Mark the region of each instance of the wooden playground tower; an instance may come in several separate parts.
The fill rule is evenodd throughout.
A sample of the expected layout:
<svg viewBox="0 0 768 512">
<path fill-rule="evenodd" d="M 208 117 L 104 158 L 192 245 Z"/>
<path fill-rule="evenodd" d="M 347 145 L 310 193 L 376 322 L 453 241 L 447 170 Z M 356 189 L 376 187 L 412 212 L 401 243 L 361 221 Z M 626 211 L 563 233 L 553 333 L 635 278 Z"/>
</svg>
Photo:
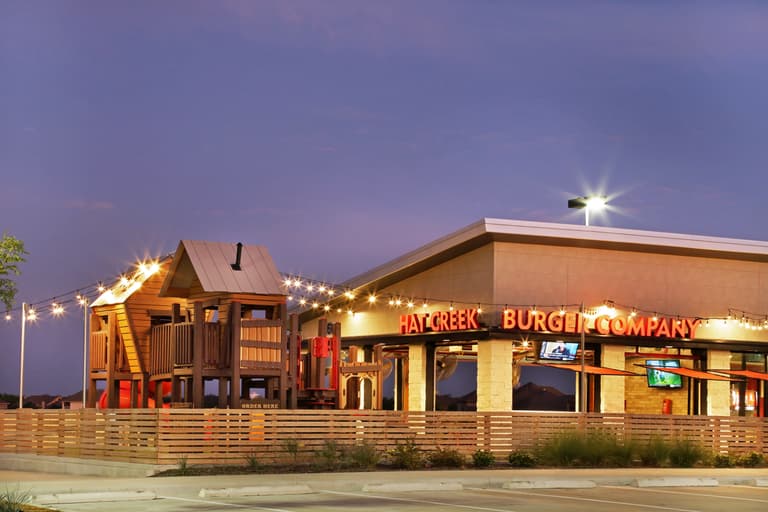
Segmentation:
<svg viewBox="0 0 768 512">
<path fill-rule="evenodd" d="M 321 322 L 318 336 L 305 341 L 303 350 L 298 315 L 288 315 L 281 278 L 266 248 L 262 246 L 182 240 L 174 254 L 153 265 L 144 265 L 105 292 L 91 305 L 88 407 L 204 407 L 206 382 L 218 382 L 217 408 L 359 408 L 381 408 L 381 349 L 348 348 L 346 362 L 342 356 L 340 324 L 333 324 L 328 335 L 326 322 Z M 101 381 L 105 390 L 99 397 L 98 385 Z"/>
</svg>

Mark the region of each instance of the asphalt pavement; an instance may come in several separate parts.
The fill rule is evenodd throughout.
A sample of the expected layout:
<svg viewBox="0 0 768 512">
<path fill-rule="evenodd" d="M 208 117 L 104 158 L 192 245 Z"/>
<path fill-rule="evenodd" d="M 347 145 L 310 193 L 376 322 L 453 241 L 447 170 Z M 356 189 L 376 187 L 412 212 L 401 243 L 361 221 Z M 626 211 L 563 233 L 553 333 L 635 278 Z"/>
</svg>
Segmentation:
<svg viewBox="0 0 768 512">
<path fill-rule="evenodd" d="M 149 510 L 167 511 L 248 509 L 255 510 L 370 510 L 377 507 L 388 510 L 470 509 L 485 510 L 524 510 L 530 505 L 534 511 L 546 509 L 541 501 L 551 504 L 554 510 L 596 510 L 595 504 L 623 503 L 622 509 L 726 510 L 738 504 L 740 510 L 768 510 L 768 468 L 695 468 L 539 469 L 505 469 L 347 472 L 298 474 L 265 474 L 163 477 L 136 476 L 136 473 L 150 474 L 160 469 L 128 464 L 113 463 L 99 475 L 98 461 L 84 461 L 94 463 L 93 474 L 73 474 L 23 470 L 41 467 L 39 458 L 24 460 L 0 457 L 0 485 L 32 493 L 34 503 L 65 512 L 103 510 L 107 502 L 111 512 Z M 727 497 L 700 499 L 715 491 L 727 494 L 726 490 L 734 490 Z M 671 489 L 680 489 L 677 495 L 659 494 Z M 698 508 L 690 506 L 696 498 L 703 503 Z M 511 508 L 503 503 L 512 502 L 519 504 Z M 682 504 L 668 505 L 677 498 Z M 661 495 L 663 504 L 654 504 Z"/>
</svg>

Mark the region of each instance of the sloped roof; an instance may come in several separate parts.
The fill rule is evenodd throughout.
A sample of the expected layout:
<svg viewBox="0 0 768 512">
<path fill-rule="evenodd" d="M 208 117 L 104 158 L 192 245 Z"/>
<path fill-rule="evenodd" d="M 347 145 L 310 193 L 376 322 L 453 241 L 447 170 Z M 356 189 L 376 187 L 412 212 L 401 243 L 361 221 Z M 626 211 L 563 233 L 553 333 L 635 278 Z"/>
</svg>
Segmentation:
<svg viewBox="0 0 768 512">
<path fill-rule="evenodd" d="M 181 240 L 170 268 L 160 292 L 160 296 L 186 296 L 178 293 L 190 290 L 196 276 L 204 293 L 235 293 L 265 295 L 284 295 L 281 279 L 276 267 L 266 247 L 258 245 L 242 245 L 239 270 L 235 270 L 232 264 L 236 262 L 237 244 L 203 241 Z"/>
<path fill-rule="evenodd" d="M 112 286 L 108 288 L 94 300 L 90 307 L 109 305 L 123 304 L 135 293 L 139 290 L 146 281 L 167 267 L 172 255 L 168 255 L 157 261 L 157 267 L 155 268 L 150 265 L 142 267 L 136 270 L 132 274 L 127 275 Z"/>
<path fill-rule="evenodd" d="M 460 255 L 492 242 L 506 242 L 551 245 L 705 257 L 768 262 L 768 242 L 615 228 L 489 218 L 485 218 L 350 279 L 343 284 L 346 288 L 355 289 L 375 282 L 381 288 L 399 281 Z"/>
</svg>

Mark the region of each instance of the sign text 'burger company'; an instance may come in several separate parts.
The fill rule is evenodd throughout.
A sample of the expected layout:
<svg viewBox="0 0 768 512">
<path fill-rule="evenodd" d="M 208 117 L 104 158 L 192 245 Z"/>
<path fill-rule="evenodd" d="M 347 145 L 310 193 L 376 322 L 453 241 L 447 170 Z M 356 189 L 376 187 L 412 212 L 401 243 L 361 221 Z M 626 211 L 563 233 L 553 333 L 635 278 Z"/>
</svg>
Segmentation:
<svg viewBox="0 0 768 512">
<path fill-rule="evenodd" d="M 586 334 L 593 334 L 623 336 L 677 338 L 693 339 L 702 320 L 689 318 L 676 318 L 633 316 L 623 316 L 601 315 L 587 318 L 580 313 L 563 313 L 556 311 L 547 313 L 539 311 L 512 309 L 505 309 L 502 314 L 502 329 L 575 334 L 581 333 L 583 329 Z"/>
</svg>

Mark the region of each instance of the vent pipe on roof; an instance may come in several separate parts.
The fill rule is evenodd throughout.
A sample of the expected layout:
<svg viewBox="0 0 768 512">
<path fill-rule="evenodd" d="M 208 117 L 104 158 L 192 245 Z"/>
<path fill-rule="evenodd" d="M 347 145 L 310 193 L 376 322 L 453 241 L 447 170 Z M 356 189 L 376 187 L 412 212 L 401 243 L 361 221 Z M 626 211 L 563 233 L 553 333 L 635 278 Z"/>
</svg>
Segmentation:
<svg viewBox="0 0 768 512">
<path fill-rule="evenodd" d="M 237 245 L 236 259 L 235 263 L 231 264 L 232 269 L 237 271 L 241 270 L 241 256 L 243 244 L 240 242 L 238 242 Z"/>
</svg>

